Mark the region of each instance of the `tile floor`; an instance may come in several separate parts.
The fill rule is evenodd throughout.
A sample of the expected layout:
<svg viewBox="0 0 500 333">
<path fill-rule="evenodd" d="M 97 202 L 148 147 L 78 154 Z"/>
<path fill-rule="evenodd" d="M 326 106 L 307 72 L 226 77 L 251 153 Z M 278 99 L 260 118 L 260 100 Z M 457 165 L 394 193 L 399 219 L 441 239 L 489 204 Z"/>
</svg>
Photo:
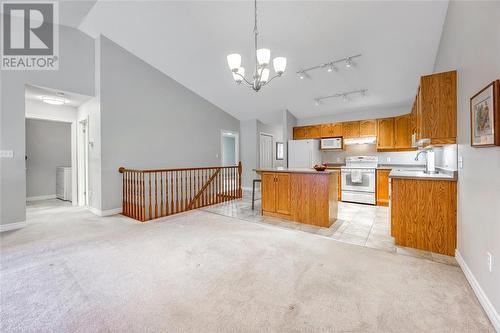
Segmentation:
<svg viewBox="0 0 500 333">
<path fill-rule="evenodd" d="M 338 219 L 330 228 L 325 228 L 297 223 L 278 218 L 262 216 L 260 212 L 261 208 L 259 199 L 255 201 L 255 209 L 251 210 L 251 193 L 245 191 L 242 199 L 231 201 L 216 205 L 203 208 L 203 210 L 222 215 L 236 218 L 251 222 L 268 224 L 283 228 L 298 230 L 323 236 L 334 239 L 339 241 L 393 253 L 412 256 L 452 265 L 458 265 L 454 257 L 419 250 L 415 249 L 396 246 L 393 239 L 390 234 L 390 212 L 388 207 L 374 206 L 342 202 L 339 203 L 339 208 Z"/>
</svg>

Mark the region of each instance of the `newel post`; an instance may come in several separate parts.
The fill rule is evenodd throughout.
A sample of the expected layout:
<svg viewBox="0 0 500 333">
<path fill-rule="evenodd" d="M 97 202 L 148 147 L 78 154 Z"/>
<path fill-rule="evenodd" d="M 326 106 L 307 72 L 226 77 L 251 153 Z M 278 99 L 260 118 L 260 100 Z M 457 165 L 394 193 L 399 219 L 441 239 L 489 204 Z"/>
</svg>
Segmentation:
<svg viewBox="0 0 500 333">
<path fill-rule="evenodd" d="M 239 161 L 238 166 L 239 184 L 238 190 L 239 198 L 243 197 L 242 196 L 242 165 L 241 161 Z"/>
</svg>

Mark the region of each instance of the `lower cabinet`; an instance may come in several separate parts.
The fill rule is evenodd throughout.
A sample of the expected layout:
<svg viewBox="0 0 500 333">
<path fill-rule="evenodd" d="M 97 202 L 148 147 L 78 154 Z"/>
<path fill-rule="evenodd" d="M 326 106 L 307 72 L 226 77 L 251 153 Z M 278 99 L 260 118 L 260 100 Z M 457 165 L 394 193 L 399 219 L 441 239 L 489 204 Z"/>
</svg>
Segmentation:
<svg viewBox="0 0 500 333">
<path fill-rule="evenodd" d="M 378 206 L 388 206 L 389 204 L 389 175 L 391 170 L 377 170 L 376 175 L 376 202 Z"/>
<path fill-rule="evenodd" d="M 290 215 L 290 197 L 291 181 L 289 173 L 266 173 L 262 173 L 262 210 L 271 213 L 275 213 L 285 215 Z"/>
</svg>

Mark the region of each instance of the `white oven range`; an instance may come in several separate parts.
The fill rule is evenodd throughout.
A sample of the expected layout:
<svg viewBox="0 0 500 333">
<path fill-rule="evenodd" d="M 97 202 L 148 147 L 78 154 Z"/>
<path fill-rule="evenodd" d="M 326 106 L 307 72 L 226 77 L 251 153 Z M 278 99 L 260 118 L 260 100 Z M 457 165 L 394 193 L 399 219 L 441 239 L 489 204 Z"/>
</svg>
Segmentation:
<svg viewBox="0 0 500 333">
<path fill-rule="evenodd" d="M 346 166 L 341 168 L 341 200 L 349 202 L 362 203 L 376 205 L 376 200 L 375 188 L 376 180 L 376 170 L 378 163 L 378 156 L 351 156 L 346 158 Z"/>
</svg>

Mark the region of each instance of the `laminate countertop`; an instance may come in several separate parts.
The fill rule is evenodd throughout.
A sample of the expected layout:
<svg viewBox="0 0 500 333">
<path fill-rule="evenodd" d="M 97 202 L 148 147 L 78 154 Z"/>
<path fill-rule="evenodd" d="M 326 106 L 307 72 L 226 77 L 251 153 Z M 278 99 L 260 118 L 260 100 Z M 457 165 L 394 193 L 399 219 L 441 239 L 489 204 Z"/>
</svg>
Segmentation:
<svg viewBox="0 0 500 333">
<path fill-rule="evenodd" d="M 421 170 L 394 169 L 393 168 L 389 175 L 389 178 L 409 179 L 424 180 L 436 180 L 457 181 L 457 171 L 452 171 L 440 169 L 437 169 L 438 173 L 434 174 L 428 174 Z"/>
<path fill-rule="evenodd" d="M 317 175 L 325 174 L 325 175 L 333 173 L 337 171 L 333 170 L 317 171 L 315 169 L 309 168 L 285 168 L 279 167 L 277 168 L 262 168 L 254 169 L 257 173 L 264 172 L 268 172 L 289 173 L 300 173 L 319 174 Z"/>
</svg>

